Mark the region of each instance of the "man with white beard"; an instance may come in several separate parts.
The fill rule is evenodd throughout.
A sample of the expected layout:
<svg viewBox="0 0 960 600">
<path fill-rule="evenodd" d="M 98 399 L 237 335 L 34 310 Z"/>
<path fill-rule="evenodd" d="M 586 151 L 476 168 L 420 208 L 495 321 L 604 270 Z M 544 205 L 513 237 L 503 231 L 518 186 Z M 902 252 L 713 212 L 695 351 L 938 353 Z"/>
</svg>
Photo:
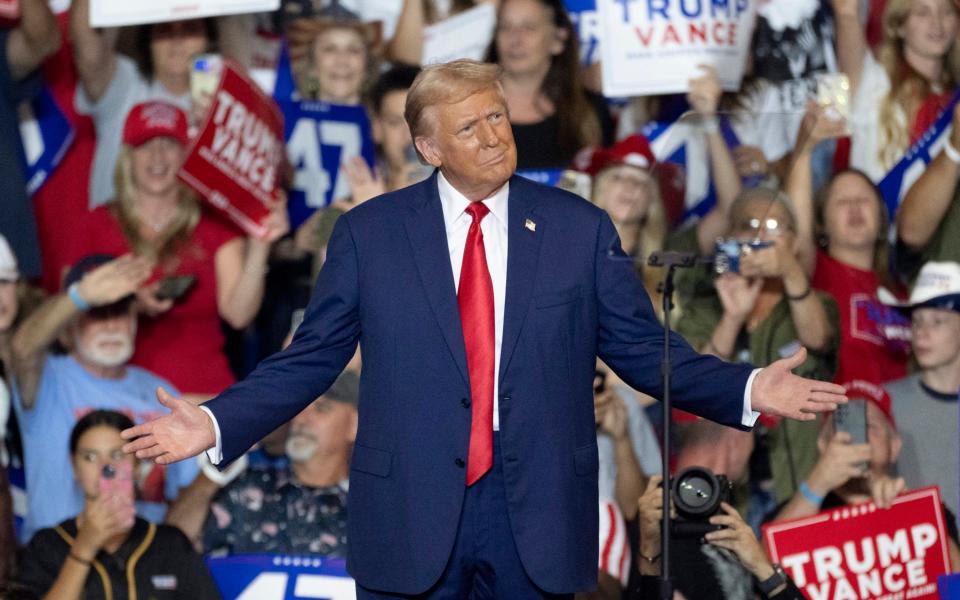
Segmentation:
<svg viewBox="0 0 960 600">
<path fill-rule="evenodd" d="M 308 554 L 326 557 L 346 557 L 346 525 L 349 464 L 357 429 L 357 402 L 359 391 L 359 377 L 351 371 L 344 371 L 327 391 L 292 419 L 286 443 L 286 453 L 291 462 L 288 468 L 266 467 L 249 469 L 215 494 L 203 530 L 203 551 L 217 554 L 258 553 Z M 197 503 L 191 510 L 205 512 L 205 504 Z"/>
<path fill-rule="evenodd" d="M 127 365 L 134 353 L 138 313 L 132 295 L 149 278 L 153 265 L 147 260 L 127 255 L 116 259 L 107 255 L 92 255 L 81 260 L 70 269 L 64 281 L 64 292 L 47 300 L 20 325 L 12 341 L 12 370 L 14 406 L 23 440 L 28 512 L 23 533 L 24 543 L 37 529 L 54 526 L 83 511 L 84 501 L 78 486 L 70 485 L 73 475 L 67 448 L 70 433 L 78 418 L 95 409 L 113 409 L 129 415 L 136 423 L 147 421 L 165 412 L 154 396 L 158 386 L 176 394 L 174 388 L 166 381 L 141 368 Z M 144 463 L 146 469 L 134 475 L 138 486 L 138 513 L 147 520 L 162 521 L 168 500 L 174 499 L 179 491 L 196 477 L 198 467 L 190 460 L 164 469 Z M 66 354 L 53 353 L 52 348 L 57 341 L 68 350 Z"/>
</svg>

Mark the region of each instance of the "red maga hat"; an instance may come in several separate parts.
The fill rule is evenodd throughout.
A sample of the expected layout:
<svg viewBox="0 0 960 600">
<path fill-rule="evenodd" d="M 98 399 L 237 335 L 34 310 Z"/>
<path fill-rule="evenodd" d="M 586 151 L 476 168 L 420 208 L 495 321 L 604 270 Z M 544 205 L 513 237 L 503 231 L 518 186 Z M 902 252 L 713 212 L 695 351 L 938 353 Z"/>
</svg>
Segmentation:
<svg viewBox="0 0 960 600">
<path fill-rule="evenodd" d="M 627 165 L 643 169 L 651 170 L 657 162 L 646 136 L 635 134 L 621 140 L 608 148 L 598 147 L 581 152 L 574 160 L 574 168 L 595 176 L 604 169 L 614 166 Z"/>
<path fill-rule="evenodd" d="M 188 119 L 186 113 L 175 105 L 161 101 L 151 101 L 135 105 L 128 114 L 123 129 L 123 143 L 136 148 L 156 137 L 171 137 L 184 146 L 188 144 Z"/>
<path fill-rule="evenodd" d="M 843 384 L 848 398 L 853 399 L 857 399 L 862 398 L 874 404 L 884 415 L 887 419 L 889 423 L 895 427 L 895 420 L 892 411 L 892 405 L 891 398 L 884 388 L 868 381 L 862 380 L 853 380 Z"/>
</svg>

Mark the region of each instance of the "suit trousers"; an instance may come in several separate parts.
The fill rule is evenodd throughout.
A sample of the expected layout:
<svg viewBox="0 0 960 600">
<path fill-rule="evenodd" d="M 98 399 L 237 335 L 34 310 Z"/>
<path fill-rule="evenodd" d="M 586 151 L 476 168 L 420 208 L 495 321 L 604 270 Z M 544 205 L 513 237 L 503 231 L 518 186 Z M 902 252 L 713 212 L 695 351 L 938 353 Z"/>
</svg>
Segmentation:
<svg viewBox="0 0 960 600">
<path fill-rule="evenodd" d="M 437 583 L 424 593 L 413 596 L 398 595 L 370 590 L 357 585 L 357 600 L 393 600 L 398 599 L 423 600 L 572 600 L 574 594 L 550 594 L 538 588 L 526 574 L 514 543 L 507 507 L 499 432 L 493 432 L 493 465 L 489 472 L 466 490 L 451 557 Z"/>
</svg>

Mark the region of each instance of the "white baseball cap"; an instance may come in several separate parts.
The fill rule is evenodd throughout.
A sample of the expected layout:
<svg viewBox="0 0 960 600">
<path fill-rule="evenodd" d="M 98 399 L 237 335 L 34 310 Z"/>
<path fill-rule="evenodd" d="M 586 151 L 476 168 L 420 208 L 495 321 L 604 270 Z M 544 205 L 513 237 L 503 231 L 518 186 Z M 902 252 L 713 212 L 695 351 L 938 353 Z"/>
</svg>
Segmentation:
<svg viewBox="0 0 960 600">
<path fill-rule="evenodd" d="M 17 265 L 16 259 L 5 237 L 0 234 L 0 281 L 14 281 L 18 280 L 20 276 Z"/>
<path fill-rule="evenodd" d="M 885 288 L 878 289 L 878 297 L 885 304 L 899 308 L 911 310 L 916 308 L 925 307 L 938 308 L 960 312 L 960 264 L 953 262 L 928 262 L 922 267 L 911 292 L 908 301 L 904 302 L 899 301 Z"/>
</svg>

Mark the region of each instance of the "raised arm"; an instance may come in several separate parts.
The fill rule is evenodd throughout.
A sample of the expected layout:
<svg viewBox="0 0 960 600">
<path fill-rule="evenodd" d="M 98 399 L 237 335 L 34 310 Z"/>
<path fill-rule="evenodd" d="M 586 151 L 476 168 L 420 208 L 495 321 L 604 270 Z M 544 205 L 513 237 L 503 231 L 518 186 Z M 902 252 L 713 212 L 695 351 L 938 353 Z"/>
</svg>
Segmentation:
<svg viewBox="0 0 960 600">
<path fill-rule="evenodd" d="M 116 67 L 116 58 L 113 48 L 113 33 L 94 30 L 90 25 L 90 0 L 73 0 L 70 11 L 70 34 L 73 45 L 75 61 L 81 85 L 89 100 L 94 103 L 102 97 L 114 75 Z"/>
<path fill-rule="evenodd" d="M 850 83 L 850 97 L 856 95 L 864 62 L 869 51 L 865 35 L 864 27 L 859 18 L 859 0 L 832 0 L 836 24 L 836 38 L 837 54 L 839 70 L 848 76 Z"/>
<path fill-rule="evenodd" d="M 814 237 L 815 206 L 812 173 L 812 154 L 815 147 L 825 139 L 840 137 L 846 132 L 843 121 L 830 118 L 824 108 L 814 103 L 809 103 L 801 125 L 792 157 L 792 168 L 787 175 L 786 192 L 794 211 L 797 231 L 797 255 L 806 274 L 812 275 L 816 259 L 816 245 Z"/>
<path fill-rule="evenodd" d="M 700 251 L 704 254 L 711 253 L 716 239 L 723 236 L 729 228 L 729 208 L 740 193 L 742 186 L 733 156 L 719 128 L 717 110 L 722 92 L 715 68 L 707 65 L 700 65 L 705 72 L 703 76 L 691 80 L 687 98 L 700 120 L 709 155 L 712 180 L 716 191 L 716 206 L 697 224 L 697 235 Z"/>
<path fill-rule="evenodd" d="M 423 0 L 404 0 L 393 38 L 388 42 L 387 55 L 392 61 L 412 65 L 421 65 L 424 42 L 423 30 L 426 24 L 426 18 Z"/>
<path fill-rule="evenodd" d="M 11 74 L 16 79 L 22 79 L 41 65 L 43 60 L 57 51 L 61 43 L 61 35 L 56 18 L 50 9 L 46 0 L 20 0 L 21 19 L 18 25 L 9 34 L 6 41 L 6 55 Z"/>
<path fill-rule="evenodd" d="M 45 358 L 50 347 L 70 321 L 81 312 L 75 303 L 66 292 L 48 299 L 19 326 L 12 340 L 12 369 L 16 377 L 23 405 L 27 409 L 33 408 Z M 92 307 L 108 305 L 133 293 L 149 276 L 153 265 L 145 259 L 125 255 L 87 273 L 78 283 L 77 292 L 82 300 Z"/>
<path fill-rule="evenodd" d="M 897 236 L 910 250 L 919 251 L 930 242 L 944 216 L 952 203 L 960 175 L 960 163 L 950 158 L 945 149 L 930 163 L 919 178 L 909 189 L 903 199 L 896 217 Z M 952 129 L 948 140 L 954 149 L 960 148 L 960 102 L 954 108 L 952 120 Z"/>
</svg>

